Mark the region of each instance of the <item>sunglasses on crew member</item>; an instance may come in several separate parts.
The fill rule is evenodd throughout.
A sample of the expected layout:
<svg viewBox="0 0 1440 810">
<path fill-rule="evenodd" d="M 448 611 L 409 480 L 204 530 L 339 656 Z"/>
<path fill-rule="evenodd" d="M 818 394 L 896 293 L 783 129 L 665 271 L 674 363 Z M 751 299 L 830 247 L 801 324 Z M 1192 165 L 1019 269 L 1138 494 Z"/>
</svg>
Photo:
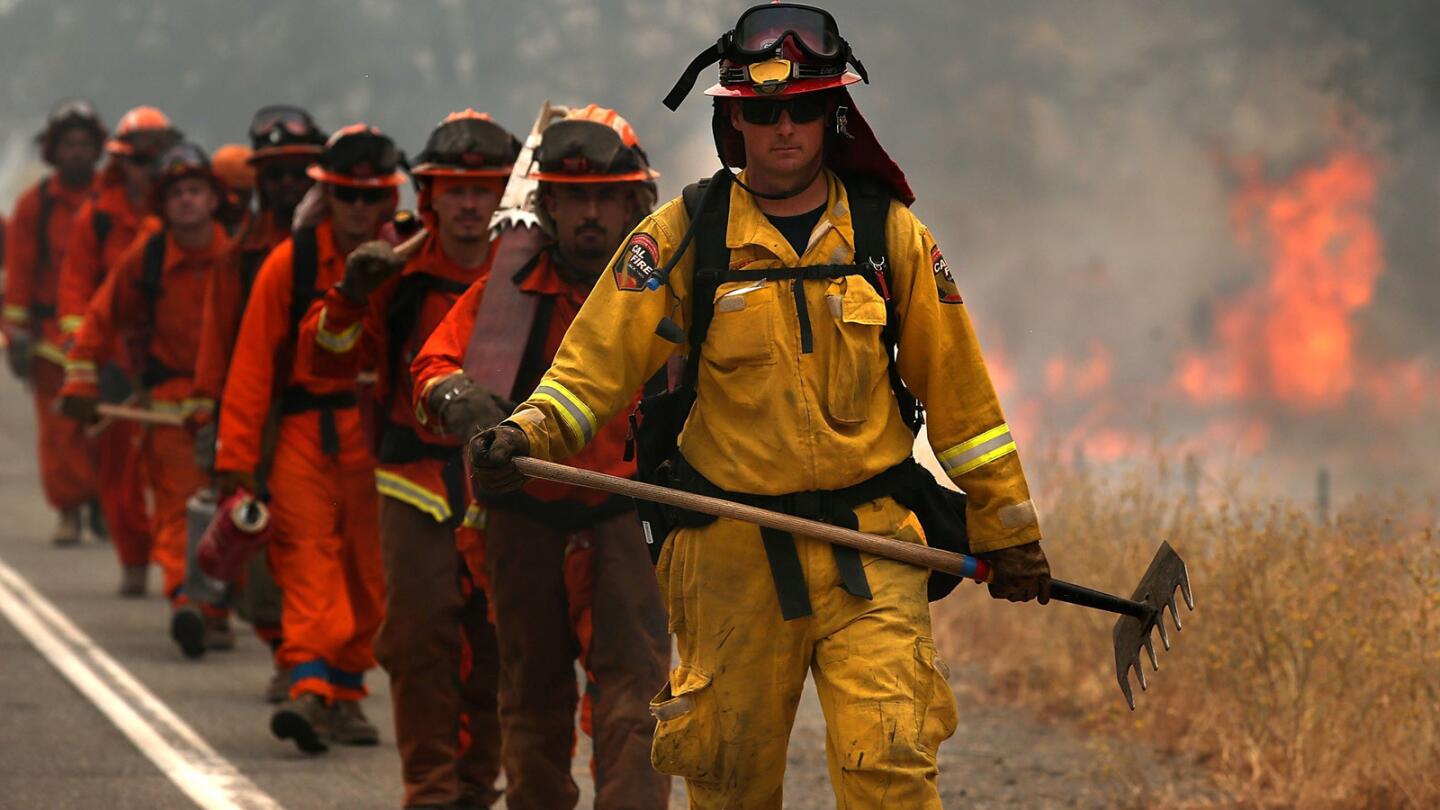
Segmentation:
<svg viewBox="0 0 1440 810">
<path fill-rule="evenodd" d="M 286 179 L 297 181 L 304 181 L 307 176 L 305 165 L 275 165 L 262 168 L 260 174 L 262 179 L 269 182 L 279 182 Z"/>
<path fill-rule="evenodd" d="M 829 108 L 829 99 L 825 94 L 815 93 L 808 93 L 784 99 L 765 99 L 747 98 L 740 101 L 741 118 L 749 124 L 763 126 L 769 126 L 778 123 L 783 112 L 788 112 L 792 122 L 796 124 L 805 124 L 818 120 L 826 114 Z"/>
<path fill-rule="evenodd" d="M 389 199 L 392 193 L 392 189 L 386 188 L 366 188 L 338 185 L 334 185 L 332 189 L 335 199 L 340 202 L 350 204 L 376 205 Z"/>
</svg>

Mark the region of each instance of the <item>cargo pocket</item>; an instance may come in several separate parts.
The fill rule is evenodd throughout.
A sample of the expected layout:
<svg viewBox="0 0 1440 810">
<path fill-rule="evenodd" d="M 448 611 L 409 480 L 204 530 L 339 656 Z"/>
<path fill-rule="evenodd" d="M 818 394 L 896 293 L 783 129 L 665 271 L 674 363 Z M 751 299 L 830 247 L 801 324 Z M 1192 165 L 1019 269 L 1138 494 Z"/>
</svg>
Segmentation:
<svg viewBox="0 0 1440 810">
<path fill-rule="evenodd" d="M 715 294 L 713 318 L 703 346 L 702 356 L 718 370 L 731 370 L 744 366 L 772 365 L 777 361 L 774 340 L 774 325 L 776 302 L 776 287 L 772 282 L 728 282 L 720 285 Z"/>
<path fill-rule="evenodd" d="M 651 762 L 656 771 L 690 780 L 709 782 L 718 781 L 719 739 L 719 719 L 714 705 L 715 697 L 711 688 L 711 675 L 697 668 L 683 664 L 674 671 L 669 682 L 650 703 L 650 711 L 657 721 L 652 745 Z"/>
<path fill-rule="evenodd" d="M 827 292 L 826 301 L 836 332 L 834 351 L 830 352 L 829 414 L 837 423 L 860 424 L 867 418 L 876 386 L 885 380 L 888 372 L 888 360 L 884 355 L 881 333 L 887 321 L 885 302 L 869 282 L 858 276 L 848 276 L 831 283 Z"/>
<path fill-rule="evenodd" d="M 922 751 L 933 757 L 941 743 L 952 736 L 958 725 L 958 709 L 955 698 L 948 681 L 949 668 L 938 655 L 933 639 L 926 637 L 917 637 L 915 644 L 915 657 L 916 691 L 915 695 L 916 727 L 918 734 L 917 744 Z"/>
</svg>

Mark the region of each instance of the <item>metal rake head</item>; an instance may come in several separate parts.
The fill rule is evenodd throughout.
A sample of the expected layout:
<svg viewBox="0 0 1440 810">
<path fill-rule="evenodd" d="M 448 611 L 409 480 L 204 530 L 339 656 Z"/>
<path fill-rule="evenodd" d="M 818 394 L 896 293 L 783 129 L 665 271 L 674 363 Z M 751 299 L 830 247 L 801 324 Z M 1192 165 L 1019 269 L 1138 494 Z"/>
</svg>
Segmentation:
<svg viewBox="0 0 1440 810">
<path fill-rule="evenodd" d="M 1148 687 L 1140 655 L 1142 647 L 1147 653 L 1153 668 L 1158 671 L 1158 660 L 1153 644 L 1153 631 L 1158 629 L 1164 648 L 1169 651 L 1171 644 L 1168 631 L 1163 620 L 1164 610 L 1167 606 L 1176 631 L 1180 631 L 1182 626 L 1174 592 L 1179 589 L 1188 608 L 1194 611 L 1194 603 L 1185 563 L 1168 543 L 1163 542 L 1135 590 L 1131 600 L 1149 609 L 1145 617 L 1124 615 L 1117 620 L 1113 633 L 1117 680 L 1131 710 L 1135 710 L 1135 701 L 1129 677 L 1130 669 L 1134 670 L 1142 691 Z"/>
</svg>

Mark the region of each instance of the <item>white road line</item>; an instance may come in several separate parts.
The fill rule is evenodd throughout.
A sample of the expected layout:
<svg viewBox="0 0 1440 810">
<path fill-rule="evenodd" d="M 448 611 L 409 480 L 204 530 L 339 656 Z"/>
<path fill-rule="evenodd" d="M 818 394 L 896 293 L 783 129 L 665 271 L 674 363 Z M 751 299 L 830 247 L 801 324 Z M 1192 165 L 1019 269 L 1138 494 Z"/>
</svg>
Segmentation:
<svg viewBox="0 0 1440 810">
<path fill-rule="evenodd" d="M 204 739 L 23 579 L 17 572 L 0 559 L 0 611 L 16 629 L 182 791 L 204 810 L 281 810 L 281 806 L 206 743 Z"/>
</svg>

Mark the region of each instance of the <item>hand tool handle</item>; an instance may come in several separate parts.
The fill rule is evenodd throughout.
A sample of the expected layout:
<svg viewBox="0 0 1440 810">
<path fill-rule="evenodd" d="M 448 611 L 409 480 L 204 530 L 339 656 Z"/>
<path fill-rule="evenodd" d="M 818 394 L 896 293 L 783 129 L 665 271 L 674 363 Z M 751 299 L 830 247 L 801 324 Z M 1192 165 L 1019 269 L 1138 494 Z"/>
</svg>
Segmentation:
<svg viewBox="0 0 1440 810">
<path fill-rule="evenodd" d="M 989 582 L 992 573 L 989 563 L 976 557 L 861 532 L 725 500 L 659 486 L 527 457 L 518 457 L 513 460 L 521 473 L 528 476 L 651 501 L 719 517 L 733 519 L 787 532 L 815 538 L 882 557 L 982 582 Z M 1148 617 L 1150 609 L 1145 605 L 1063 581 L 1052 580 L 1052 599 L 1115 613 Z"/>
<path fill-rule="evenodd" d="M 97 408 L 98 415 L 111 419 L 119 419 L 154 425 L 179 427 L 183 425 L 183 418 L 177 413 L 169 413 L 125 405 L 102 403 Z"/>
<path fill-rule="evenodd" d="M 1052 579 L 1050 593 L 1052 599 L 1076 605 L 1118 614 L 1134 616 L 1143 619 L 1148 618 L 1154 610 L 1150 607 L 1141 603 L 1064 581 Z"/>
</svg>

